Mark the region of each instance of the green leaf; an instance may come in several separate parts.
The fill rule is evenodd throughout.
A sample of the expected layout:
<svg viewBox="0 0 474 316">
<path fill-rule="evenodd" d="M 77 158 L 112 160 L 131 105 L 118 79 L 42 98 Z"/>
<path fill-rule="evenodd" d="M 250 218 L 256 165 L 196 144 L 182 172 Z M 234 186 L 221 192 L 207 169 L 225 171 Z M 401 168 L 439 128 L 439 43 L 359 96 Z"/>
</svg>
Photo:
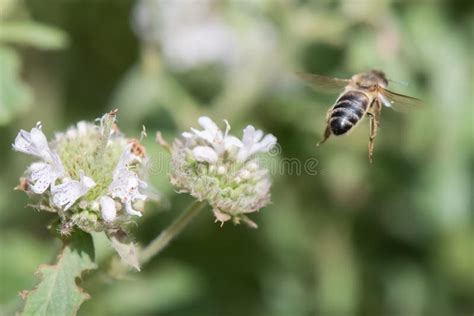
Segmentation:
<svg viewBox="0 0 474 316">
<path fill-rule="evenodd" d="M 84 271 L 94 269 L 97 267 L 94 261 L 94 251 L 92 237 L 88 234 L 80 231 L 74 233 L 69 241 L 65 243 L 62 252 L 59 256 L 56 265 L 41 265 L 37 273 L 41 275 L 41 280 L 36 288 L 28 292 L 23 292 L 22 295 L 26 300 L 24 309 L 22 315 L 26 316 L 31 315 L 39 316 L 56 315 L 76 315 L 80 305 L 90 296 L 77 286 L 76 281 Z"/>
<path fill-rule="evenodd" d="M 26 110 L 30 105 L 32 101 L 32 95 L 30 89 L 20 79 L 20 67 L 21 65 L 19 56 L 14 50 L 0 46 L 0 125 L 6 124 L 11 120 L 13 116 Z"/>
<path fill-rule="evenodd" d="M 68 42 L 68 37 L 66 33 L 56 28 L 39 23 L 28 21 L 15 21 L 13 22 L 4 22 L 0 24 L 0 42 L 6 42 L 20 44 L 30 45 L 37 48 L 44 49 L 61 49 L 67 46 Z"/>
</svg>

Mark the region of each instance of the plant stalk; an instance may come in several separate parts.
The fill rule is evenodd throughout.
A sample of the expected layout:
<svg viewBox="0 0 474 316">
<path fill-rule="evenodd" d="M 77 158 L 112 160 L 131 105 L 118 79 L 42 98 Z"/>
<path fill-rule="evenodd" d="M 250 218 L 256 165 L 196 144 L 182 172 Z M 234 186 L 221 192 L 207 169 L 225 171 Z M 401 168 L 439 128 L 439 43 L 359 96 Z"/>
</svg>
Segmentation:
<svg viewBox="0 0 474 316">
<path fill-rule="evenodd" d="M 148 262 L 152 258 L 161 252 L 169 243 L 173 238 L 177 236 L 204 207 L 207 203 L 204 201 L 198 201 L 196 200 L 177 218 L 164 230 L 148 245 L 140 252 L 139 262 L 142 265 Z"/>
</svg>

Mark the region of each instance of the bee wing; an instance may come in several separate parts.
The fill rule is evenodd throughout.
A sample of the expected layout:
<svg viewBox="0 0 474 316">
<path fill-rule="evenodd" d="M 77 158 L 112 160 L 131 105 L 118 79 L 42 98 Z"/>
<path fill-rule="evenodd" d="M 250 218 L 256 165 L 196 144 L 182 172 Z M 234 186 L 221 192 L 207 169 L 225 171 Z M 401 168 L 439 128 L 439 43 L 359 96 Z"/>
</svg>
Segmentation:
<svg viewBox="0 0 474 316">
<path fill-rule="evenodd" d="M 391 91 L 384 88 L 380 88 L 380 97 L 382 102 L 385 106 L 390 107 L 397 111 L 405 111 L 411 108 L 419 107 L 423 105 L 423 101 L 417 98 L 396 93 Z"/>
<path fill-rule="evenodd" d="M 350 80 L 346 79 L 341 79 L 328 77 L 314 74 L 304 73 L 300 73 L 302 72 L 296 74 L 309 85 L 316 90 L 323 92 L 336 93 L 340 93 L 342 89 L 350 83 Z"/>
</svg>

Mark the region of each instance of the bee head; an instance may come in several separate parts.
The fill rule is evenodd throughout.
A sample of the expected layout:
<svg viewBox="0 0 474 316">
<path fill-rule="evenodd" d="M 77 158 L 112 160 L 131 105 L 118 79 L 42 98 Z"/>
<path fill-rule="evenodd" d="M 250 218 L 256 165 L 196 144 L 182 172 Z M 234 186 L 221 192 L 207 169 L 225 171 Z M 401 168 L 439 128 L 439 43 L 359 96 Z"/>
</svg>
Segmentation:
<svg viewBox="0 0 474 316">
<path fill-rule="evenodd" d="M 378 84 L 384 87 L 386 87 L 388 84 L 388 80 L 384 72 L 377 70 L 371 70 L 368 74 L 372 77 L 374 81 L 378 81 Z"/>
<path fill-rule="evenodd" d="M 370 72 L 357 74 L 352 77 L 352 79 L 356 84 L 359 88 L 367 89 L 371 90 L 376 88 L 378 86 L 386 87 L 388 85 L 388 81 L 385 75 L 382 71 L 375 70 L 371 70 Z"/>
</svg>

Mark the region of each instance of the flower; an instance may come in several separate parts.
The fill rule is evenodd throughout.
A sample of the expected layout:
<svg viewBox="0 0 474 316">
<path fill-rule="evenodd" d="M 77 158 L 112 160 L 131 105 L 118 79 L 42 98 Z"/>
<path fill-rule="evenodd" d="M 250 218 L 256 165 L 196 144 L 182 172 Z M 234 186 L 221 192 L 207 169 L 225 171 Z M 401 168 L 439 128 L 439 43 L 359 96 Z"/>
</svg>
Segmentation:
<svg viewBox="0 0 474 316">
<path fill-rule="evenodd" d="M 64 174 L 64 169 L 57 153 L 50 149 L 45 135 L 43 134 L 41 122 L 37 122 L 35 129 L 33 127 L 29 133 L 21 129 L 12 146 L 14 150 L 34 156 L 43 160 L 43 162 L 38 162 L 34 163 L 29 167 L 28 172 L 30 174 L 31 188 L 34 193 L 41 194 L 47 190 L 56 180 Z"/>
<path fill-rule="evenodd" d="M 200 117 L 197 122 L 203 127 L 202 131 L 192 128 L 191 129 L 192 133 L 186 132 L 182 133 L 183 137 L 191 140 L 194 138 L 200 139 L 202 140 L 211 146 L 211 150 L 215 151 L 216 155 L 222 154 L 225 150 L 230 151 L 234 149 L 242 147 L 242 142 L 237 138 L 233 136 L 229 136 L 230 126 L 228 121 L 224 120 L 226 127 L 224 134 L 219 128 L 210 118 L 206 117 Z M 209 147 L 207 146 L 197 146 L 200 147 Z"/>
<path fill-rule="evenodd" d="M 133 143 L 126 146 L 125 150 L 121 156 L 119 161 L 113 173 L 112 182 L 108 188 L 108 192 L 112 198 L 119 198 L 121 202 L 125 205 L 125 210 L 130 215 L 142 216 L 141 212 L 133 209 L 132 203 L 138 200 L 145 200 L 146 196 L 139 193 L 139 188 L 146 188 L 146 183 L 140 179 L 136 173 L 130 170 L 129 166 L 136 162 L 140 162 L 140 158 L 132 153 Z"/>
<path fill-rule="evenodd" d="M 31 155 L 38 159 L 29 166 L 25 172 L 26 184 L 23 188 L 39 196 L 39 209 L 46 208 L 59 214 L 61 226 L 70 228 L 77 227 L 85 231 L 115 231 L 123 224 L 130 220 L 131 216 L 142 216 L 141 210 L 136 208 L 136 202 L 145 200 L 146 196 L 139 192 L 147 186 L 138 174 L 147 158 L 143 149 L 138 141 L 125 138 L 115 126 L 115 112 L 110 112 L 98 120 L 99 124 L 80 122 L 64 132 L 56 133 L 54 139 L 49 143 L 39 123 L 29 132 L 21 130 L 12 145 L 13 150 Z"/>
<path fill-rule="evenodd" d="M 161 47 L 165 59 L 173 69 L 186 70 L 204 64 L 216 63 L 226 66 L 236 62 L 238 47 L 238 34 L 213 7 L 213 1 L 206 0 L 197 2 L 181 1 L 142 0 L 137 2 L 134 12 L 132 23 L 134 30 L 141 40 L 151 46 Z"/>
<path fill-rule="evenodd" d="M 271 133 L 263 137 L 263 133 L 261 130 L 257 130 L 252 126 L 248 126 L 244 129 L 243 134 L 242 145 L 238 153 L 237 159 L 241 162 L 247 160 L 251 156 L 257 153 L 262 152 L 268 152 L 276 143 L 276 139 Z"/>
<path fill-rule="evenodd" d="M 276 144 L 277 138 L 270 134 L 265 135 L 261 130 L 256 130 L 251 124 L 244 129 L 242 140 L 229 134 L 231 125 L 225 120 L 225 131 L 222 131 L 209 117 L 199 117 L 198 122 L 203 130 L 192 128 L 190 132 L 184 132 L 181 138 L 174 142 L 172 148 L 172 169 L 170 176 L 172 184 L 176 186 L 180 192 L 189 193 L 200 201 L 206 200 L 212 207 L 216 220 L 222 223 L 231 220 L 236 224 L 242 220 L 251 225 L 256 225 L 247 218 L 246 214 L 257 211 L 270 202 L 270 194 L 271 182 L 268 170 L 262 166 L 257 158 L 257 153 L 266 153 Z"/>
<path fill-rule="evenodd" d="M 133 30 L 141 41 L 149 48 L 159 49 L 164 61 L 171 69 L 182 72 L 209 65 L 217 65 L 229 75 L 245 72 L 261 75 L 256 69 L 264 69 L 268 72 L 268 62 L 272 62 L 278 58 L 280 43 L 277 32 L 271 21 L 265 18 L 260 6 L 249 6 L 244 10 L 235 10 L 235 4 L 231 2 L 222 4 L 219 0 L 180 1 L 138 0 L 134 8 L 131 22 Z M 236 18 L 246 23 L 235 23 Z"/>
<path fill-rule="evenodd" d="M 69 209 L 79 198 L 83 196 L 92 188 L 96 186 L 96 184 L 92 178 L 85 176 L 83 171 L 80 169 L 80 179 L 78 182 L 77 180 L 65 179 L 63 183 L 59 185 L 51 187 L 52 198 L 54 205 L 55 205 L 65 211 Z"/>
</svg>

